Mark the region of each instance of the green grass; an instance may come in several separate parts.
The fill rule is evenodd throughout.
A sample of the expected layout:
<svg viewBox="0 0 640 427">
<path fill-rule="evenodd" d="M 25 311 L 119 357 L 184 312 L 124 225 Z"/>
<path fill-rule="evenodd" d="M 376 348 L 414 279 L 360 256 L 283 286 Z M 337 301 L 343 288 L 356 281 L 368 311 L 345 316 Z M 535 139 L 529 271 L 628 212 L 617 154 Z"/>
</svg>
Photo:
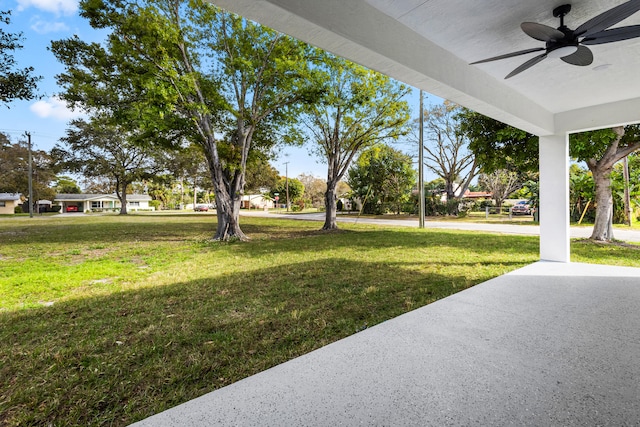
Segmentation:
<svg viewBox="0 0 640 427">
<path fill-rule="evenodd" d="M 341 224 L 341 231 L 330 233 L 318 231 L 320 223 L 260 218 L 242 218 L 243 230 L 253 238 L 249 243 L 215 243 L 208 241 L 215 227 L 213 215 L 177 215 L 85 216 L 74 218 L 0 219 L 0 425 L 125 425 L 171 407 L 376 324 L 537 260 L 539 239 L 532 237 Z M 575 243 L 575 260 L 640 266 L 638 254 L 633 248 Z"/>
</svg>

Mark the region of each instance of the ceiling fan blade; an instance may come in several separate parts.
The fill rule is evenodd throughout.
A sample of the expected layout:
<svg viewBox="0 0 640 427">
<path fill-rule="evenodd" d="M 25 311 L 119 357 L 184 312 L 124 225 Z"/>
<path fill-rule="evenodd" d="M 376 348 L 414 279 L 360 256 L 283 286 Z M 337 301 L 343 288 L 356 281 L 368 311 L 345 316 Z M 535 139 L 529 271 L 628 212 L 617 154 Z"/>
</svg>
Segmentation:
<svg viewBox="0 0 640 427">
<path fill-rule="evenodd" d="M 508 79 L 524 71 L 529 68 L 538 63 L 547 57 L 547 53 L 546 52 L 529 60 L 524 63 L 515 69 L 509 74 L 504 79 Z"/>
<path fill-rule="evenodd" d="M 577 36 L 582 36 L 586 37 L 605 30 L 630 16 L 640 10 L 640 0 L 630 0 L 611 9 L 610 9 L 580 25 L 573 33 Z"/>
<path fill-rule="evenodd" d="M 521 24 L 521 28 L 526 34 L 535 39 L 546 42 L 549 41 L 556 41 L 564 38 L 565 34 L 562 32 L 552 27 L 545 25 L 537 23 L 531 22 L 524 22 Z"/>
<path fill-rule="evenodd" d="M 634 25 L 607 30 L 591 34 L 586 38 L 581 41 L 581 44 L 588 45 L 592 45 L 601 44 L 620 41 L 640 37 L 640 25 Z"/>
<path fill-rule="evenodd" d="M 566 56 L 561 58 L 565 62 L 573 65 L 582 66 L 587 66 L 593 63 L 593 55 L 590 49 L 584 46 L 579 46 L 577 51 L 572 54 Z"/>
<path fill-rule="evenodd" d="M 485 59 L 471 63 L 469 64 L 471 65 L 499 60 L 522 55 L 534 52 L 545 50 L 545 48 L 539 47 L 540 48 L 535 48 L 519 51 L 493 57 Z"/>
</svg>

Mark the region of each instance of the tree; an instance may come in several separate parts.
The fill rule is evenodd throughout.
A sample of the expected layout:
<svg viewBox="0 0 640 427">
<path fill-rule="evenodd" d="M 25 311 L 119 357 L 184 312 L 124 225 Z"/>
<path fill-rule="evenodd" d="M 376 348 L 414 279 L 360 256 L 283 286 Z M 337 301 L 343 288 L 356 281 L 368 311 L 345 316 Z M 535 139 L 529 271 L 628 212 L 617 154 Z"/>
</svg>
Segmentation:
<svg viewBox="0 0 640 427">
<path fill-rule="evenodd" d="M 367 213 L 378 214 L 390 211 L 400 214 L 404 206 L 410 199 L 412 189 L 415 185 L 416 179 L 416 173 L 412 166 L 411 157 L 397 150 L 385 145 L 379 144 L 362 152 L 348 174 L 348 182 L 353 192 L 363 202 L 363 211 Z"/>
<path fill-rule="evenodd" d="M 82 192 L 76 181 L 70 177 L 66 176 L 56 176 L 53 186 L 53 190 L 57 193 L 68 194 L 79 194 Z"/>
<path fill-rule="evenodd" d="M 599 241 L 610 241 L 614 239 L 612 225 L 613 219 L 613 200 L 611 180 L 611 174 L 616 163 L 630 154 L 640 149 L 640 125 L 623 126 L 571 135 L 571 141 L 570 150 L 571 156 L 585 162 L 592 174 L 595 184 L 595 194 L 596 212 L 594 229 L 590 238 Z"/>
<path fill-rule="evenodd" d="M 457 116 L 461 132 L 469 139 L 469 150 L 474 154 L 477 165 L 482 172 L 489 173 L 502 169 L 511 171 L 530 172 L 537 173 L 539 168 L 538 164 L 539 150 L 538 137 L 468 109 L 462 109 Z"/>
<path fill-rule="evenodd" d="M 478 164 L 474 152 L 469 149 L 469 141 L 465 133 L 461 131 L 459 116 L 463 108 L 446 100 L 442 105 L 432 107 L 424 112 L 424 126 L 425 142 L 424 146 L 426 166 L 445 181 L 445 189 L 447 200 L 456 200 L 462 198 L 469 185 L 478 172 Z"/>
<path fill-rule="evenodd" d="M 112 31 L 104 48 L 75 38 L 54 43 L 52 49 L 68 70 L 58 78 L 66 90 L 63 96 L 68 102 L 115 110 L 115 117 L 128 118 L 134 113 L 150 120 L 145 129 L 156 139 L 174 140 L 177 133 L 203 148 L 216 197 L 217 213 L 217 229 L 213 239 L 226 240 L 231 238 L 248 239 L 239 227 L 239 212 L 246 179 L 246 166 L 252 150 L 268 151 L 277 141 L 290 141 L 297 134 L 288 130 L 297 118 L 296 109 L 300 104 L 315 99 L 319 90 L 308 60 L 316 51 L 303 43 L 221 10 L 204 1 L 158 0 L 127 2 L 116 0 L 86 0 L 81 3 L 81 15 L 89 19 L 93 27 Z M 99 89 L 106 84 L 111 88 L 115 84 L 119 89 L 105 94 Z"/>
<path fill-rule="evenodd" d="M 570 157 L 585 162 L 592 173 L 595 184 L 595 199 L 596 211 L 594 229 L 591 236 L 592 240 L 609 241 L 613 240 L 613 231 L 610 225 L 613 219 L 613 202 L 610 176 L 615 163 L 631 153 L 640 149 L 640 124 L 580 133 L 570 135 Z M 506 165 L 508 169 L 515 166 L 523 170 L 537 170 L 538 148 L 538 137 L 470 111 L 466 110 L 461 115 L 462 129 L 472 141 L 470 147 L 478 156 L 479 163 L 484 170 L 489 171 Z M 499 151 L 501 156 L 494 156 Z"/>
<path fill-rule="evenodd" d="M 67 148 L 58 144 L 52 151 L 60 162 L 63 169 L 80 173 L 87 177 L 108 177 L 114 185 L 117 196 L 121 204 L 120 214 L 127 214 L 127 203 L 126 199 L 128 188 L 133 182 L 147 178 L 153 175 L 157 170 L 153 148 L 146 146 L 140 145 L 136 135 L 130 134 L 111 122 L 110 118 L 102 116 L 95 116 L 88 121 L 77 119 L 71 122 L 66 136 L 61 139 Z"/>
<path fill-rule="evenodd" d="M 614 200 L 614 221 L 619 218 L 622 223 L 629 224 L 633 219 L 634 212 L 640 205 L 640 155 L 633 153 L 627 157 L 628 169 L 629 174 L 628 184 L 629 204 L 627 204 L 625 189 L 624 164 L 620 162 L 616 164 L 611 175 Z"/>
<path fill-rule="evenodd" d="M 344 176 L 357 153 L 377 143 L 396 139 L 408 133 L 409 108 L 406 102 L 401 99 L 410 91 L 408 87 L 392 80 L 388 77 L 331 55 L 326 55 L 321 68 L 326 80 L 325 92 L 322 102 L 313 104 L 307 109 L 305 123 L 313 138 L 314 146 L 313 150 L 321 157 L 327 160 L 328 166 L 325 199 L 326 214 L 323 230 L 337 229 L 336 215 L 337 185 Z"/>
<path fill-rule="evenodd" d="M 481 188 L 485 191 L 492 193 L 492 199 L 494 200 L 499 212 L 505 199 L 506 199 L 515 191 L 522 188 L 526 180 L 521 174 L 503 169 L 499 169 L 489 173 L 482 173 L 479 175 L 478 182 Z"/>
<path fill-rule="evenodd" d="M 595 206 L 593 202 L 595 198 L 594 193 L 595 186 L 591 172 L 575 164 L 570 165 L 570 173 L 569 177 L 570 183 L 570 212 L 573 220 L 578 222 L 584 213 L 587 220 L 591 221 L 595 221 L 595 210 L 589 209 Z"/>
<path fill-rule="evenodd" d="M 266 190 L 270 190 L 277 186 L 280 178 L 277 170 L 271 165 L 263 154 L 258 152 L 254 152 L 254 156 L 250 157 L 247 164 L 246 177 L 246 191 L 253 193 L 259 193 Z"/>
<path fill-rule="evenodd" d="M 28 67 L 21 69 L 16 69 L 17 64 L 12 52 L 24 48 L 20 43 L 22 39 L 22 33 L 8 33 L 0 28 L 0 102 L 7 106 L 13 100 L 29 100 L 34 98 L 37 84 L 41 77 L 33 76 L 34 67 Z M 10 25 L 10 11 L 0 11 L 0 24 Z"/>
<path fill-rule="evenodd" d="M 0 133 L 0 192 L 17 193 L 22 193 L 25 197 L 30 193 L 28 192 L 29 168 L 28 161 L 29 153 L 27 141 L 21 139 L 16 143 L 12 143 L 6 135 Z M 52 199 L 55 194 L 54 190 L 50 188 L 50 184 L 55 178 L 56 168 L 51 157 L 47 152 L 40 150 L 32 150 L 32 187 L 34 200 L 29 202 L 35 203 L 38 199 Z"/>
<path fill-rule="evenodd" d="M 192 201 L 194 208 L 197 203 L 197 188 L 210 187 L 211 180 L 208 171 L 207 160 L 200 145 L 193 144 L 186 142 L 182 146 L 174 150 L 170 150 L 167 154 L 166 168 L 178 182 L 178 186 L 180 191 L 180 198 L 179 202 L 181 207 L 185 206 L 184 198 L 186 187 L 190 188 L 193 199 Z"/>
<path fill-rule="evenodd" d="M 294 203 L 301 199 L 304 194 L 305 188 L 301 181 L 297 179 L 293 178 L 287 178 L 283 176 L 279 176 L 277 184 L 271 189 L 270 195 L 273 198 L 277 192 L 280 202 L 286 201 L 287 187 L 288 186 L 289 203 Z"/>
<path fill-rule="evenodd" d="M 313 207 L 318 208 L 324 205 L 324 196 L 326 192 L 327 186 L 326 181 L 322 179 L 314 177 L 313 175 L 302 174 L 297 177 L 302 183 L 304 185 L 305 191 L 303 196 Z M 338 195 L 339 197 L 339 192 L 337 189 Z"/>
</svg>

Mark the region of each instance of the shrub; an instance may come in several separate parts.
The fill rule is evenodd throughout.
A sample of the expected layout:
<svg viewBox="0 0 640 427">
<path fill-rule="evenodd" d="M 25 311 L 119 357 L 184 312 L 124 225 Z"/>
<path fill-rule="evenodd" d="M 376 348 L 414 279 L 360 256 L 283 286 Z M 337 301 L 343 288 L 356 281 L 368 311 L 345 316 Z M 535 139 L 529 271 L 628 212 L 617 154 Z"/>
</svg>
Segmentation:
<svg viewBox="0 0 640 427">
<path fill-rule="evenodd" d="M 23 213 L 23 210 L 21 206 L 15 206 L 14 211 L 15 214 L 18 214 Z"/>
</svg>

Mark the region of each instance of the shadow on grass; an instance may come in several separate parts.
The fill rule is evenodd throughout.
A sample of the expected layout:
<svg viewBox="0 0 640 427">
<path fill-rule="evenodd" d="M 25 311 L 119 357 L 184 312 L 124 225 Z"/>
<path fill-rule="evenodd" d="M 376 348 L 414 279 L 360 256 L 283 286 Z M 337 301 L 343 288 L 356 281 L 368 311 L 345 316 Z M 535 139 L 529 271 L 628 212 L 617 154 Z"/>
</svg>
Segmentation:
<svg viewBox="0 0 640 427">
<path fill-rule="evenodd" d="M 0 313 L 0 425 L 126 425 L 273 366 L 388 319 L 471 286 L 486 279 L 443 273 L 425 273 L 400 265 L 390 265 L 382 271 L 371 263 L 332 258 L 324 260 L 291 265 L 278 274 L 268 269 L 164 286 L 117 293 L 108 296 L 63 302 L 46 308 Z"/>
</svg>

